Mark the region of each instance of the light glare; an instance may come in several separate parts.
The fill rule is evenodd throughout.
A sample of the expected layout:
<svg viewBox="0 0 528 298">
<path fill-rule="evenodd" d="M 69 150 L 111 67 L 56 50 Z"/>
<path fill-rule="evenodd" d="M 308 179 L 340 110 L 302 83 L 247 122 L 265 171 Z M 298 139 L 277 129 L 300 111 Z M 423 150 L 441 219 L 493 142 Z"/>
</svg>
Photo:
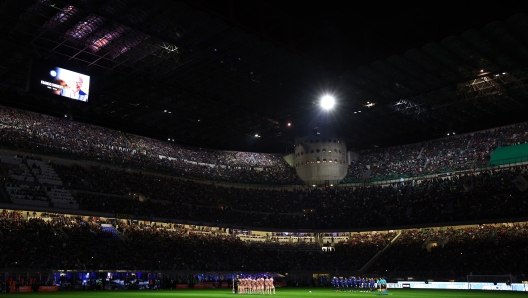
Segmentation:
<svg viewBox="0 0 528 298">
<path fill-rule="evenodd" d="M 329 95 L 325 95 L 321 100 L 321 107 L 326 110 L 333 108 L 335 101 L 334 97 Z"/>
</svg>

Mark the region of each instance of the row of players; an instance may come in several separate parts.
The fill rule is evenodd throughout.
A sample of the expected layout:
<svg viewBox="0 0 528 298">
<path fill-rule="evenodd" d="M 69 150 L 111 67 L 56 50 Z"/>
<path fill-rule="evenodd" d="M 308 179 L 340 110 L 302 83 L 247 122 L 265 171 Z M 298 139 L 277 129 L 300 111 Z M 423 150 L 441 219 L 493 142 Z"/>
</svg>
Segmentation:
<svg viewBox="0 0 528 298">
<path fill-rule="evenodd" d="M 351 276 L 350 278 L 337 277 L 333 277 L 331 282 L 333 287 L 333 291 L 350 291 L 373 292 L 376 288 L 381 293 L 386 293 L 387 286 L 387 282 L 384 278 L 380 278 L 376 279 L 372 278 L 364 278 Z"/>
<path fill-rule="evenodd" d="M 274 281 L 273 277 L 266 277 L 266 276 L 258 278 L 259 277 L 253 278 L 252 277 L 240 278 L 238 274 L 233 281 L 233 293 L 238 294 L 275 294 L 275 290 Z"/>
</svg>

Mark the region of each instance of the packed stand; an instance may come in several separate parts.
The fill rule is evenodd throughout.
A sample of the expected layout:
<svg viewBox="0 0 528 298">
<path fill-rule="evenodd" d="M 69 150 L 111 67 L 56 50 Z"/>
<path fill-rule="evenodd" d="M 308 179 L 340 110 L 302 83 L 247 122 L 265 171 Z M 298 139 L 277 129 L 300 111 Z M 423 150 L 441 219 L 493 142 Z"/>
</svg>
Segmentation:
<svg viewBox="0 0 528 298">
<path fill-rule="evenodd" d="M 528 227 L 526 223 L 517 224 L 489 225 L 482 225 L 457 229 L 450 228 L 436 229 L 410 230 L 404 231 L 402 235 L 377 262 L 372 269 L 375 272 L 393 275 L 404 274 L 414 271 L 424 274 L 435 274 L 442 271 L 446 276 L 465 281 L 466 275 L 473 274 L 477 275 L 496 274 L 514 274 L 521 273 L 528 265 L 527 249 L 528 245 Z M 429 252 L 424 246 L 431 235 L 436 235 L 441 239 L 446 240 L 444 246 L 432 246 Z M 423 276 L 428 279 L 433 276 Z"/>
<path fill-rule="evenodd" d="M 38 152 L 99 161 L 166 173 L 173 175 L 205 180 L 232 182 L 251 184 L 302 184 L 293 167 L 288 166 L 280 155 L 259 153 L 226 151 L 185 147 L 169 142 L 157 140 L 72 121 L 67 118 L 57 118 L 4 107 L 0 111 L 0 128 L 2 132 L 0 143 Z M 360 153 L 358 160 L 350 161 L 348 175 L 342 182 L 365 182 L 413 177 L 445 172 L 471 169 L 484 166 L 496 147 L 526 143 L 528 139 L 528 122 L 492 130 L 453 136 L 419 144 L 373 150 Z"/>
<path fill-rule="evenodd" d="M 367 182 L 379 180 L 387 180 L 412 177 L 417 177 L 432 174 L 479 168 L 486 166 L 491 155 L 496 148 L 506 146 L 522 144 L 528 142 L 528 123 L 523 123 L 491 130 L 461 135 L 456 135 L 423 143 L 387 148 L 383 148 L 361 152 L 358 159 L 350 162 L 347 176 L 343 181 L 344 183 L 359 182 Z"/>
<path fill-rule="evenodd" d="M 57 118 L 23 111 L 2 106 L 0 110 L 0 143 L 18 148 L 25 149 L 47 154 L 56 154 L 71 158 L 93 160 L 148 170 L 164 172 L 172 175 L 207 180 L 243 183 L 268 184 L 303 184 L 295 172 L 294 168 L 289 166 L 283 159 L 281 155 L 273 154 L 226 151 L 184 147 L 176 144 L 128 134 L 105 128 L 72 121 L 67 118 Z"/>
<path fill-rule="evenodd" d="M 0 264 L 6 268 L 90 270 L 104 269 L 115 270 L 214 270 L 239 271 L 287 271 L 293 269 L 314 268 L 329 270 L 359 268 L 371 258 L 379 249 L 374 242 L 366 242 L 361 245 L 354 243 L 340 245 L 332 252 L 295 250 L 287 251 L 264 251 L 246 244 L 233 235 L 226 233 L 216 233 L 182 228 L 181 226 L 169 224 L 137 224 L 130 220 L 118 220 L 110 222 L 104 222 L 96 218 L 51 214 L 46 217 L 31 217 L 27 220 L 19 211 L 9 212 L 4 210 L 0 215 L 0 248 L 2 252 L 0 256 Z M 110 226 L 125 237 L 117 239 L 104 226 Z"/>
<path fill-rule="evenodd" d="M 394 238 L 395 233 L 351 233 L 347 241 L 334 244 L 335 251 L 328 252 L 303 250 L 300 245 L 296 250 L 264 250 L 256 246 L 248 245 L 230 233 L 187 229 L 175 224 L 138 224 L 131 220 L 104 221 L 97 218 L 53 214 L 27 218 L 19 211 L 4 211 L 0 214 L 0 263 L 3 268 L 90 270 L 172 270 L 247 271 L 281 271 L 310 269 L 327 270 L 359 269 Z M 528 227 L 525 223 L 488 225 L 460 228 L 431 228 L 416 230 L 404 230 L 401 235 L 375 263 L 372 272 L 392 276 L 406 272 L 449 272 L 455 279 L 470 274 L 515 274 L 521 272 L 528 264 L 527 253 L 522 253 L 528 246 Z M 429 252 L 424 245 L 432 237 L 446 240 L 442 247 L 432 247 Z M 118 239 L 104 227 L 109 226 L 123 237 Z"/>
<path fill-rule="evenodd" d="M 63 181 L 67 182 L 73 189 L 80 190 L 76 198 L 82 209 L 103 212 L 110 212 L 222 224 L 267 228 L 309 229 L 322 228 L 361 228 L 384 227 L 449 222 L 524 216 L 528 210 L 528 192 L 523 192 L 514 184 L 514 180 L 528 177 L 527 167 L 519 167 L 417 181 L 401 182 L 383 186 L 296 189 L 291 191 L 277 190 L 233 188 L 172 178 L 105 168 L 56 165 L 56 169 Z"/>
</svg>

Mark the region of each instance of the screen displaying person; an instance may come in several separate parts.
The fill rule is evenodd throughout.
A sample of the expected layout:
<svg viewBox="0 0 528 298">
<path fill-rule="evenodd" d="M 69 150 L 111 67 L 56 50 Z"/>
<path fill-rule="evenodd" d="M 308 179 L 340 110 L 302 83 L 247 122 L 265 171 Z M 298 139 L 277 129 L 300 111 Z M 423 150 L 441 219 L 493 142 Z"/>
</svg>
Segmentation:
<svg viewBox="0 0 528 298">
<path fill-rule="evenodd" d="M 60 95 L 66 97 L 81 101 L 87 102 L 88 100 L 88 94 L 82 90 L 83 84 L 83 78 L 79 75 L 74 77 L 73 81 L 64 88 L 60 90 Z"/>
</svg>

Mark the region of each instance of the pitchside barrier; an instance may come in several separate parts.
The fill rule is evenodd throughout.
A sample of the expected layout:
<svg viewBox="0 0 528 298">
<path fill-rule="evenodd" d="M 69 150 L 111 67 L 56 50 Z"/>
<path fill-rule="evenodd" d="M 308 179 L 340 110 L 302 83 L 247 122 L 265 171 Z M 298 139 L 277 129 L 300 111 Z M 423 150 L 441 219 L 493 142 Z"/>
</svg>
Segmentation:
<svg viewBox="0 0 528 298">
<path fill-rule="evenodd" d="M 489 290 L 512 291 L 528 292 L 528 284 L 518 283 L 513 283 L 509 284 L 505 283 L 481 282 L 436 282 L 414 281 L 400 281 L 397 283 L 387 283 L 387 289 L 399 289 L 403 288 L 414 289 L 428 289 L 471 290 Z"/>
<path fill-rule="evenodd" d="M 30 286 L 19 286 L 18 288 L 14 286 L 10 286 L 10 293 L 17 293 L 32 292 L 32 287 Z M 58 290 L 58 286 L 39 286 L 38 288 L 38 292 L 57 292 Z"/>
</svg>

